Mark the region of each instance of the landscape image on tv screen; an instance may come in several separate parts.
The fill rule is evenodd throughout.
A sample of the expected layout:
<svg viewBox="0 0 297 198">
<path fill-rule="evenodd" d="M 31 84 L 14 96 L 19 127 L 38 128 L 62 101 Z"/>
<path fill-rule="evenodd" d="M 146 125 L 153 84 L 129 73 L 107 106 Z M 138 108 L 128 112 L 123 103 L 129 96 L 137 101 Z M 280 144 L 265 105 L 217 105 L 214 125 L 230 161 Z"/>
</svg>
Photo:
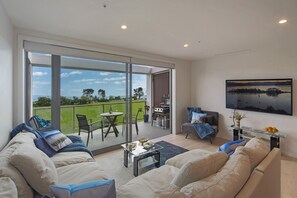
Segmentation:
<svg viewBox="0 0 297 198">
<path fill-rule="evenodd" d="M 292 115 L 292 79 L 255 79 L 251 80 L 226 80 L 226 108 L 254 111 L 271 113 L 288 115 Z"/>
</svg>

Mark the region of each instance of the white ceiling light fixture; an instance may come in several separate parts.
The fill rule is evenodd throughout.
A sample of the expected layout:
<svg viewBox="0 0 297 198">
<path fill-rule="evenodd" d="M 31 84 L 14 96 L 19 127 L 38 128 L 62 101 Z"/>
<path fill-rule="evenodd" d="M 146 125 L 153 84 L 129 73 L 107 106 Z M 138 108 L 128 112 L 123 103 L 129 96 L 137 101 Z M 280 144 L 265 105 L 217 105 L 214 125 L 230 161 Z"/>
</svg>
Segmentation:
<svg viewBox="0 0 297 198">
<path fill-rule="evenodd" d="M 287 19 L 281 19 L 281 21 L 280 19 L 278 23 L 281 24 L 287 23 Z"/>
<path fill-rule="evenodd" d="M 186 49 L 189 45 L 190 44 L 184 44 L 184 46 Z"/>
<path fill-rule="evenodd" d="M 121 29 L 126 30 L 127 29 L 127 25 L 123 25 L 122 24 Z"/>
</svg>

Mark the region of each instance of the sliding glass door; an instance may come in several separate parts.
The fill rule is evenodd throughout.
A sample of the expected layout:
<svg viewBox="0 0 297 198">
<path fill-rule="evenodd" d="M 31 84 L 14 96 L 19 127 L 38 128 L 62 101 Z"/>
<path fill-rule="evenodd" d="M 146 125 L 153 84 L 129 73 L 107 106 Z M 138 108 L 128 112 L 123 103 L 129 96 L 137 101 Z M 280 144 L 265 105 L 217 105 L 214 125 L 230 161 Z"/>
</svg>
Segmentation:
<svg viewBox="0 0 297 198">
<path fill-rule="evenodd" d="M 131 95 L 132 91 L 132 68 L 130 62 L 111 61 L 77 56 L 70 56 L 56 55 L 26 50 L 27 90 L 26 121 L 33 115 L 38 116 L 41 120 L 48 121 L 48 125 L 45 130 L 58 129 L 65 134 L 70 135 L 79 135 L 92 151 L 104 150 L 131 141 L 131 114 L 134 110 L 133 108 Z M 79 123 L 79 116 L 85 117 L 89 129 L 87 129 Z M 109 53 L 108 57 L 112 56 Z"/>
</svg>

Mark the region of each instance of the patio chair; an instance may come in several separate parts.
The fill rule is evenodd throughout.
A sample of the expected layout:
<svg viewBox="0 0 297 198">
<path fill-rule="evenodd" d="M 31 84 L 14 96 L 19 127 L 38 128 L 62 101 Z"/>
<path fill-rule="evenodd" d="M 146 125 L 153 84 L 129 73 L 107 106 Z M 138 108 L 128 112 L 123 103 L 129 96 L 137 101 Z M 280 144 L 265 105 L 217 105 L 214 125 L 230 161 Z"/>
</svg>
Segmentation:
<svg viewBox="0 0 297 198">
<path fill-rule="evenodd" d="M 137 115 L 132 115 L 132 119 L 131 123 L 134 124 L 135 124 L 136 132 L 138 136 L 138 132 L 139 130 L 137 122 L 139 113 L 142 112 L 142 108 L 139 108 L 136 114 Z M 123 117 L 122 128 L 122 136 L 125 128 L 126 127 L 124 127 L 126 123 L 126 116 Z M 129 124 L 128 122 L 127 124 Z"/>
<path fill-rule="evenodd" d="M 90 119 L 90 123 L 88 123 L 88 119 L 87 119 L 86 115 L 76 114 L 77 120 L 78 120 L 79 132 L 79 136 L 81 132 L 89 133 L 88 134 L 87 141 L 86 145 L 88 146 L 90 133 L 91 133 L 91 137 L 93 140 L 93 131 L 94 131 L 101 128 L 102 140 L 103 141 L 104 141 L 103 132 L 103 125 L 104 127 L 102 120 L 97 120 L 99 121 L 92 122 L 92 119 Z M 93 125 L 96 123 L 100 123 L 100 125 Z"/>
<path fill-rule="evenodd" d="M 29 122 L 29 125 L 34 129 L 40 131 L 44 131 L 49 130 L 51 126 L 51 122 L 50 120 L 46 120 L 36 115 L 35 115 L 31 117 L 28 122 Z"/>
</svg>

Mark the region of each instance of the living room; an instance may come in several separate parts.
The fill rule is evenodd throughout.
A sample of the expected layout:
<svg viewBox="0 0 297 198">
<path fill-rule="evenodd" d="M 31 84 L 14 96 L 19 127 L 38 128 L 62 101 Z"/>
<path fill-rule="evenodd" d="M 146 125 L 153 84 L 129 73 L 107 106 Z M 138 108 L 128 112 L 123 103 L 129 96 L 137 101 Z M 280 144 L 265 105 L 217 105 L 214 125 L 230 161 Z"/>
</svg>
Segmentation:
<svg viewBox="0 0 297 198">
<path fill-rule="evenodd" d="M 213 144 L 225 143 L 220 138 L 231 141 L 233 137 L 230 131 L 232 109 L 227 109 L 225 102 L 226 94 L 225 81 L 233 79 L 269 79 L 292 78 L 294 84 L 297 76 L 296 57 L 297 48 L 296 41 L 296 2 L 292 1 L 238 2 L 231 1 L 225 2 L 218 2 L 190 1 L 189 3 L 164 1 L 142 2 L 88 1 L 86 3 L 65 1 L 58 3 L 46 1 L 42 3 L 33 0 L 26 2 L 2 0 L 0 4 L 0 37 L 1 51 L 0 56 L 1 72 L 0 85 L 2 89 L 0 117 L 2 121 L 0 145 L 1 149 L 7 144 L 12 129 L 19 124 L 25 122 L 25 73 L 23 63 L 23 41 L 28 41 L 121 55 L 133 57 L 147 61 L 146 63 L 154 65 L 155 62 L 174 65 L 172 73 L 172 136 L 166 139 L 174 144 L 175 138 L 182 138 L 180 146 L 197 142 L 207 146 L 209 142 L 200 140 L 194 136 L 184 140 L 184 134 L 181 134 L 181 125 L 186 122 L 187 118 L 186 108 L 190 106 L 200 107 L 204 110 L 219 112 L 219 132 Z M 266 126 L 275 126 L 281 131 L 287 134 L 286 138 L 281 139 L 281 155 L 290 157 L 288 161 L 282 159 L 282 166 L 293 168 L 297 166 L 295 160 L 297 156 L 295 141 L 297 137 L 295 133 L 296 113 L 296 99 L 292 101 L 293 111 L 292 116 L 248 111 L 239 111 L 247 114 L 246 118 L 241 121 L 241 125 L 263 130 Z M 282 196 L 287 197 L 294 197 L 295 188 L 286 187 L 285 192 L 283 187 L 295 181 L 293 176 L 289 179 L 282 175 Z M 77 17 L 75 13 L 93 14 L 99 19 L 93 20 L 87 20 L 88 16 Z M 290 171 L 282 169 L 284 175 L 290 175 Z M 296 95 L 296 86 L 293 86 L 293 99 Z M 280 19 L 286 19 L 287 23 L 279 24 Z M 127 26 L 126 30 L 120 29 L 124 22 Z M 57 10 L 55 16 L 51 16 L 51 10 Z M 159 24 L 153 24 L 160 19 Z M 148 25 L 143 24 L 144 20 Z"/>
</svg>

